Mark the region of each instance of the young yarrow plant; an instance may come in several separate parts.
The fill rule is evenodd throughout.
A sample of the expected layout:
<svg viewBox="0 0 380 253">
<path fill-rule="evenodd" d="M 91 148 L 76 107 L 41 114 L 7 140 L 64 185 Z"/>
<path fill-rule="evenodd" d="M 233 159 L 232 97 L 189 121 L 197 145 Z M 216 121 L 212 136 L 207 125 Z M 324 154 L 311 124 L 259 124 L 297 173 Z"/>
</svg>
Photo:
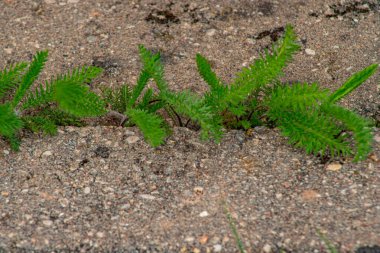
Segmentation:
<svg viewBox="0 0 380 253">
<path fill-rule="evenodd" d="M 18 134 L 20 129 L 27 128 L 35 132 L 56 133 L 56 125 L 79 124 L 79 117 L 98 116 L 107 113 L 120 119 L 120 125 L 127 126 L 136 125 L 150 144 L 155 147 L 164 143 L 165 139 L 170 133 L 169 124 L 164 113 L 180 126 L 195 125 L 200 128 L 202 139 L 213 139 L 220 142 L 224 129 L 249 129 L 259 125 L 277 126 L 292 144 L 316 155 L 354 155 L 354 161 L 364 160 L 371 150 L 372 140 L 371 125 L 370 121 L 336 103 L 358 87 L 377 71 L 379 64 L 373 64 L 356 73 L 334 92 L 319 87 L 317 83 L 297 83 L 287 84 L 279 81 L 283 69 L 291 61 L 293 56 L 300 48 L 292 27 L 287 24 L 283 37 L 248 67 L 239 72 L 230 84 L 226 84 L 215 74 L 206 58 L 200 54 L 195 55 L 199 73 L 209 87 L 209 91 L 200 96 L 190 91 L 171 92 L 164 77 L 164 70 L 159 53 L 153 54 L 143 46 L 139 47 L 140 56 L 143 66 L 135 87 L 124 85 L 117 89 L 103 88 L 102 99 L 90 91 L 87 84 L 100 74 L 101 69 L 94 67 L 83 67 L 39 85 L 32 93 L 30 88 L 42 70 L 47 59 L 47 51 L 37 53 L 30 64 L 20 63 L 9 67 L 0 72 L 0 135 L 7 139 L 15 150 L 19 147 Z M 156 87 L 148 87 L 152 80 Z"/>
<path fill-rule="evenodd" d="M 45 85 L 40 84 L 33 92 L 31 89 L 34 83 L 43 69 L 48 57 L 48 51 L 37 52 L 30 64 L 24 62 L 13 65 L 0 72 L 0 135 L 10 142 L 12 149 L 18 150 L 20 142 L 19 137 L 20 130 L 24 128 L 32 130 L 34 132 L 42 132 L 48 134 L 55 134 L 57 131 L 57 125 L 74 124 L 80 124 L 79 119 L 81 117 L 100 116 L 106 112 L 103 101 L 95 94 L 90 91 L 87 84 L 100 74 L 102 70 L 95 67 L 84 67 L 75 69 L 68 73 L 45 82 Z"/>
<path fill-rule="evenodd" d="M 165 111 L 174 120 L 178 120 L 182 127 L 182 121 L 180 115 L 188 118 L 199 124 L 201 128 L 203 138 L 207 138 L 210 134 L 216 139 L 220 139 L 221 133 L 221 125 L 214 119 L 216 114 L 212 110 L 212 108 L 205 105 L 203 99 L 189 91 L 184 91 L 179 93 L 175 93 L 169 90 L 167 83 L 164 78 L 164 74 L 163 67 L 160 61 L 160 57 L 159 53 L 153 54 L 144 47 L 140 45 L 139 49 L 143 67 L 136 84 L 132 90 L 128 85 L 123 85 L 119 88 L 114 90 L 107 88 L 103 88 L 103 96 L 104 100 L 110 107 L 110 115 L 118 117 L 121 125 L 129 126 L 136 125 L 141 131 L 148 142 L 154 147 L 162 144 L 169 133 L 168 124 L 162 116 L 157 111 L 161 109 Z M 152 88 L 146 88 L 150 80 L 153 80 L 157 87 L 156 91 Z"/>
<path fill-rule="evenodd" d="M 288 137 L 290 142 L 296 146 L 303 148 L 309 153 L 324 155 L 329 152 L 330 156 L 355 154 L 354 161 L 362 160 L 366 158 L 371 149 L 372 137 L 370 126 L 370 121 L 349 110 L 337 105 L 337 102 L 346 96 L 374 74 L 379 64 L 373 64 L 353 75 L 335 92 L 320 88 L 316 83 L 309 84 L 305 83 L 285 84 L 278 81 L 278 77 L 282 74 L 282 70 L 292 58 L 293 54 L 300 48 L 296 41 L 296 37 L 291 26 L 287 25 L 283 38 L 275 43 L 270 54 L 267 50 L 264 56 L 257 60 L 249 67 L 242 70 L 230 85 L 225 85 L 218 79 L 205 58 L 197 54 L 197 62 L 199 73 L 211 88 L 205 97 L 205 103 L 213 107 L 215 111 L 224 115 L 227 124 L 235 127 L 249 128 L 259 124 L 265 124 L 265 119 L 274 122 L 279 128 L 284 136 Z M 355 148 L 350 147 L 354 144 Z"/>
<path fill-rule="evenodd" d="M 105 101 L 110 104 L 112 108 L 125 116 L 123 123 L 135 124 L 141 129 L 146 139 L 154 146 L 163 143 L 166 136 L 163 126 L 164 119 L 158 113 L 158 109 L 163 109 L 182 126 L 181 117 L 185 117 L 200 126 L 202 139 L 213 138 L 219 142 L 223 133 L 223 128 L 249 129 L 258 125 L 274 125 L 278 127 L 284 136 L 288 137 L 290 142 L 296 146 L 305 149 L 307 153 L 336 156 L 354 154 L 354 160 L 358 161 L 366 158 L 371 149 L 372 139 L 370 121 L 349 110 L 342 107 L 336 103 L 346 96 L 374 74 L 378 67 L 376 63 L 352 75 L 341 87 L 334 92 L 319 87 L 317 83 L 302 83 L 284 84 L 279 81 L 283 68 L 292 60 L 292 56 L 300 49 L 296 36 L 291 26 L 287 25 L 283 37 L 274 44 L 260 59 L 256 60 L 248 67 L 236 74 L 236 78 L 229 84 L 225 84 L 213 71 L 208 61 L 204 56 L 197 54 L 196 61 L 199 73 L 210 88 L 202 97 L 188 91 L 176 93 L 169 91 L 168 86 L 164 78 L 163 67 L 161 63 L 159 54 L 153 54 L 140 45 L 140 54 L 143 65 L 143 69 L 135 87 L 131 90 L 126 84 L 118 90 L 105 92 Z M 151 88 L 145 89 L 149 80 L 153 80 L 156 84 L 158 89 L 156 93 Z"/>
</svg>

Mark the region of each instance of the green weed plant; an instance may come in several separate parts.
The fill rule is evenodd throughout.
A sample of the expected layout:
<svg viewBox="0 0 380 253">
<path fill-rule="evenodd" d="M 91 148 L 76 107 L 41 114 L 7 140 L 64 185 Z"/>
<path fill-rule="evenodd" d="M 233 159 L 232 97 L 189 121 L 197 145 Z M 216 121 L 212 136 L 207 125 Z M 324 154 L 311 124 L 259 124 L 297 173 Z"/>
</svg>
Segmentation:
<svg viewBox="0 0 380 253">
<path fill-rule="evenodd" d="M 200 54 L 195 55 L 198 72 L 208 86 L 208 91 L 202 96 L 188 90 L 176 92 L 170 90 L 164 76 L 164 70 L 159 53 L 154 54 L 141 45 L 139 49 L 141 61 L 143 66 L 135 86 L 125 84 L 116 89 L 104 88 L 101 97 L 90 91 L 88 84 L 101 73 L 101 69 L 96 67 L 77 68 L 66 74 L 59 76 L 32 90 L 32 86 L 42 70 L 47 59 L 47 51 L 38 52 L 30 64 L 20 63 L 4 69 L 0 74 L 0 135 L 9 141 L 13 149 L 17 149 L 19 145 L 19 134 L 21 129 L 26 128 L 35 132 L 56 133 L 57 125 L 76 124 L 80 125 L 80 117 L 102 116 L 106 113 L 119 117 L 122 126 L 138 126 L 148 143 L 155 147 L 161 145 L 170 134 L 170 119 L 179 126 L 196 125 L 200 130 L 202 140 L 214 139 L 218 143 L 227 129 L 249 129 L 261 125 L 278 127 L 291 144 L 315 155 L 345 156 L 354 155 L 354 161 L 365 160 L 371 150 L 372 142 L 371 121 L 339 105 L 339 101 L 361 85 L 378 70 L 378 64 L 373 64 L 354 74 L 335 91 L 323 89 L 316 83 L 284 83 L 279 81 L 284 69 L 300 49 L 296 36 L 291 26 L 287 24 L 283 37 L 249 66 L 236 73 L 234 80 L 228 84 L 221 80 L 212 69 L 208 60 Z M 150 82 L 156 86 L 150 87 Z"/>
</svg>

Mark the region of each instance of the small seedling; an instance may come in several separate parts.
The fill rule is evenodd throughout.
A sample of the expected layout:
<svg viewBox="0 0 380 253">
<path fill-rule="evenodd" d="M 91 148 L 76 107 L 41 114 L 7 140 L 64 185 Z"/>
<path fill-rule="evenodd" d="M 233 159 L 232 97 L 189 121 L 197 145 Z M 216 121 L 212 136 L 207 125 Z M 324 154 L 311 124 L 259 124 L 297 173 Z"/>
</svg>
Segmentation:
<svg viewBox="0 0 380 253">
<path fill-rule="evenodd" d="M 235 222 L 232 217 L 231 213 L 229 211 L 226 203 L 224 201 L 223 205 L 225 214 L 226 214 L 227 219 L 229 223 L 230 228 L 235 239 L 237 247 L 238 247 L 240 253 L 246 253 L 245 248 L 244 250 L 244 245 L 240 237 L 236 227 Z"/>
<path fill-rule="evenodd" d="M 85 67 L 75 69 L 68 73 L 45 82 L 45 85 L 40 84 L 33 92 L 31 88 L 43 69 L 48 57 L 48 51 L 41 51 L 36 54 L 30 64 L 24 63 L 19 63 L 6 68 L 0 72 L 0 135 L 9 141 L 13 150 L 18 150 L 20 143 L 19 133 L 21 129 L 28 129 L 34 132 L 41 132 L 51 135 L 57 133 L 57 126 L 66 124 L 75 125 L 80 125 L 80 117 L 99 116 L 105 113 L 104 105 L 101 99 L 89 90 L 87 83 L 90 82 L 101 73 L 101 69 L 94 67 Z"/>
<path fill-rule="evenodd" d="M 317 229 L 317 233 L 320 239 L 323 241 L 326 246 L 329 253 L 339 253 L 338 249 L 329 241 L 325 235 L 318 230 Z"/>
</svg>

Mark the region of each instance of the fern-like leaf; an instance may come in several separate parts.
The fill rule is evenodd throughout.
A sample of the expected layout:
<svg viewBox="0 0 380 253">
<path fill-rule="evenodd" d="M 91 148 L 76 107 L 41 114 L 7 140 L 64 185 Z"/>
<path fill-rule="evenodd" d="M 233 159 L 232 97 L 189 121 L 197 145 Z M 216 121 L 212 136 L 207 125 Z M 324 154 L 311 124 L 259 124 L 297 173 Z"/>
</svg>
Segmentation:
<svg viewBox="0 0 380 253">
<path fill-rule="evenodd" d="M 141 94 L 146 85 L 151 77 L 151 76 L 148 71 L 144 69 L 145 70 L 142 70 L 138 79 L 137 82 L 136 86 L 133 89 L 132 94 L 127 106 L 130 108 L 135 104 L 138 98 Z"/>
<path fill-rule="evenodd" d="M 27 63 L 21 62 L 9 67 L 8 69 L 6 68 L 2 71 L 0 71 L 0 99 L 4 97 L 7 92 L 13 89 L 18 85 L 21 80 L 22 75 L 24 71 L 28 65 Z"/>
<path fill-rule="evenodd" d="M 22 107 L 24 110 L 29 109 L 35 107 L 46 105 L 54 100 L 54 94 L 55 90 L 53 89 L 54 87 L 51 83 L 47 82 L 46 82 L 44 87 L 41 83 L 34 92 L 35 93 L 30 93 L 27 97 L 27 98 L 24 103 L 23 101 Z"/>
<path fill-rule="evenodd" d="M 251 93 L 269 83 L 282 74 L 282 70 L 292 59 L 293 54 L 301 48 L 296 42 L 296 36 L 291 26 L 287 25 L 285 29 L 285 34 L 283 38 L 278 41 L 273 47 L 272 54 L 266 53 L 264 57 L 255 61 L 249 68 L 245 68 L 239 73 L 234 81 L 231 85 L 228 93 L 223 100 L 233 105 L 236 105 L 246 99 Z"/>
<path fill-rule="evenodd" d="M 28 70 L 25 75 L 24 75 L 20 84 L 16 91 L 15 95 L 12 102 L 12 107 L 14 108 L 18 105 L 25 95 L 28 89 L 32 86 L 33 82 L 37 79 L 43 68 L 47 60 L 48 55 L 48 51 L 40 51 L 34 56 L 33 60 L 30 65 Z"/>
<path fill-rule="evenodd" d="M 110 105 L 111 109 L 116 111 L 120 113 L 124 113 L 131 98 L 131 91 L 129 86 L 125 84 L 123 84 L 123 85 L 115 89 L 111 89 L 107 87 L 102 89 L 102 95 L 104 102 Z"/>
<path fill-rule="evenodd" d="M 370 121 L 362 117 L 351 111 L 337 105 L 332 104 L 328 103 L 322 106 L 323 112 L 328 115 L 341 122 L 348 130 L 352 132 L 355 141 L 356 153 L 353 161 L 360 161 L 366 159 L 371 150 L 372 146 L 373 136 L 371 130 L 369 126 L 370 125 Z"/>
<path fill-rule="evenodd" d="M 7 137 L 13 136 L 18 130 L 22 128 L 23 124 L 20 118 L 13 112 L 12 107 L 10 104 L 0 104 L 0 135 Z"/>
<path fill-rule="evenodd" d="M 62 110 L 73 115 L 80 117 L 100 116 L 106 113 L 105 105 L 102 99 L 95 94 L 90 91 L 89 87 L 70 80 L 61 80 L 56 82 L 55 87 L 55 94 L 54 100 L 58 102 L 58 107 Z"/>
<path fill-rule="evenodd" d="M 212 108 L 204 104 L 204 101 L 194 94 L 189 91 L 185 91 L 177 93 L 165 92 L 161 94 L 162 98 L 176 110 L 180 114 L 182 114 L 199 123 L 201 127 L 201 139 L 208 139 L 210 134 L 216 141 L 220 141 L 222 134 L 221 119 L 219 115 L 215 114 L 212 110 Z"/>
<path fill-rule="evenodd" d="M 196 60 L 198 71 L 206 83 L 210 86 L 211 92 L 213 92 L 219 89 L 224 86 L 222 82 L 218 79 L 217 75 L 212 71 L 211 66 L 207 59 L 203 56 L 201 54 L 197 54 L 196 56 Z"/>
<path fill-rule="evenodd" d="M 346 155 L 351 153 L 350 147 L 348 142 L 344 141 L 344 137 L 338 135 L 342 129 L 337 126 L 329 117 L 326 117 L 317 110 L 301 111 L 295 111 L 277 110 L 269 112 L 269 114 L 272 120 L 277 120 L 278 126 L 281 130 L 283 135 L 288 137 L 290 142 L 297 147 L 304 148 L 307 153 L 312 153 L 316 155 L 319 151 L 323 155 L 330 151 L 331 156 L 340 155 Z"/>
<path fill-rule="evenodd" d="M 54 121 L 51 120 L 45 117 L 35 116 L 26 116 L 28 117 L 23 117 L 24 127 L 26 129 L 28 129 L 35 133 L 41 132 L 50 135 L 55 135 L 57 132 L 57 126 Z"/>
<path fill-rule="evenodd" d="M 143 63 L 143 71 L 147 72 L 151 78 L 153 78 L 156 84 L 160 91 L 164 91 L 168 90 L 168 86 L 164 78 L 164 69 L 160 59 L 160 55 L 159 53 L 155 54 L 152 53 L 148 50 L 142 45 L 140 45 L 139 48 L 140 56 L 141 60 Z"/>
<path fill-rule="evenodd" d="M 164 139 L 168 136 L 163 126 L 164 122 L 162 118 L 155 114 L 142 110 L 138 109 L 134 109 L 128 108 L 126 114 L 135 125 L 140 129 L 144 136 L 147 141 L 154 147 L 158 146 L 164 143 Z"/>
<path fill-rule="evenodd" d="M 329 97 L 329 101 L 333 103 L 334 103 L 339 100 L 346 96 L 358 87 L 364 82 L 371 76 L 375 73 L 378 68 L 379 64 L 373 64 L 369 66 L 351 76 L 344 84 Z"/>
<path fill-rule="evenodd" d="M 272 90 L 272 92 L 269 96 L 269 100 L 266 101 L 267 106 L 268 106 L 273 110 L 284 110 L 284 108 L 289 108 L 293 110 L 306 110 L 311 107 L 315 107 L 327 99 L 329 90 L 325 89 L 320 89 L 316 83 L 312 83 L 311 85 L 307 84 L 296 83 L 291 86 L 287 85 L 278 86 Z"/>
</svg>

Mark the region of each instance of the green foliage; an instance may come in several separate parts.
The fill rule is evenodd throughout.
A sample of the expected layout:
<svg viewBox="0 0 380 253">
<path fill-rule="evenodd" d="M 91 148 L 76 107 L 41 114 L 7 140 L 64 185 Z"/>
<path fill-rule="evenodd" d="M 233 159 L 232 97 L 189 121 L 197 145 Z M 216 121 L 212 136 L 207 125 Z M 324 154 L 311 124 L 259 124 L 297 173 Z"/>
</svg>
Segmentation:
<svg viewBox="0 0 380 253">
<path fill-rule="evenodd" d="M 199 73 L 209 86 L 211 90 L 204 95 L 205 105 L 213 109 L 207 113 L 222 115 L 224 125 L 229 128 L 240 128 L 247 129 L 251 127 L 273 123 L 278 126 L 284 136 L 288 137 L 290 142 L 296 146 L 305 149 L 307 153 L 319 154 L 324 155 L 328 153 L 332 156 L 341 155 L 355 154 L 354 161 L 362 160 L 366 158 L 371 149 L 372 137 L 369 121 L 350 111 L 334 104 L 359 86 L 375 72 L 379 65 L 374 64 L 353 75 L 338 90 L 331 94 L 329 90 L 320 88 L 316 83 L 308 84 L 296 83 L 292 85 L 287 85 L 278 81 L 278 77 L 282 74 L 282 70 L 292 58 L 293 54 L 300 48 L 296 41 L 296 37 L 291 26 L 287 25 L 283 38 L 275 43 L 270 54 L 267 50 L 262 57 L 236 75 L 235 80 L 229 85 L 225 85 L 215 74 L 206 58 L 198 54 L 196 58 Z M 355 149 L 351 148 L 354 141 Z"/>
<path fill-rule="evenodd" d="M 0 135 L 9 141 L 13 150 L 17 150 L 20 143 L 18 135 L 22 128 L 51 135 L 57 133 L 57 126 L 70 124 L 75 125 L 81 125 L 78 117 L 85 117 L 101 115 L 105 113 L 104 103 L 99 97 L 90 91 L 87 83 L 91 81 L 101 73 L 101 69 L 93 67 L 84 67 L 58 77 L 49 82 L 45 82 L 45 85 L 39 84 L 33 93 L 31 88 L 41 73 L 47 60 L 48 55 L 48 51 L 41 51 L 36 54 L 30 64 L 24 63 L 20 63 L 5 69 L 0 73 L 0 98 L 4 99 L 0 105 Z"/>
<path fill-rule="evenodd" d="M 130 126 L 136 125 L 141 131 L 148 142 L 155 147 L 163 143 L 169 132 L 162 117 L 156 113 L 159 109 L 163 108 L 164 104 L 161 98 L 159 98 L 152 88 L 146 88 L 150 80 L 153 79 L 160 90 L 166 90 L 167 86 L 165 81 L 163 78 L 163 69 L 160 62 L 160 58 L 159 54 L 152 54 L 142 46 L 139 47 L 140 57 L 143 63 L 143 68 L 137 81 L 137 83 L 132 89 L 127 85 L 123 85 L 116 89 L 103 88 L 103 101 L 108 104 L 111 110 L 121 114 L 124 118 L 121 119 L 121 123 Z"/>
<path fill-rule="evenodd" d="M 224 207 L 224 211 L 226 215 L 229 225 L 236 242 L 236 244 L 238 248 L 240 253 L 246 253 L 246 250 L 244 249 L 244 245 L 241 238 L 239 234 L 234 220 L 231 214 L 228 209 L 227 205 L 224 201 L 223 203 Z"/>
<path fill-rule="evenodd" d="M 19 63 L 9 67 L 9 69 L 4 68 L 4 70 L 0 72 L 0 99 L 1 99 L 11 90 L 16 88 L 16 86 L 19 82 L 23 72 L 26 68 L 27 67 L 27 63 Z"/>
<path fill-rule="evenodd" d="M 125 85 L 113 90 L 107 88 L 103 89 L 103 99 L 109 105 L 110 109 L 122 114 L 126 116 L 125 125 L 136 125 L 142 132 L 147 141 L 153 146 L 157 146 L 163 143 L 168 134 L 167 125 L 168 125 L 158 111 L 162 109 L 175 120 L 181 117 L 179 115 L 187 117 L 199 124 L 202 130 L 202 136 L 205 140 L 211 134 L 214 138 L 219 140 L 221 136 L 221 127 L 216 116 L 210 107 L 206 106 L 203 100 L 189 91 L 177 93 L 169 91 L 167 83 L 164 77 L 164 71 L 161 63 L 159 54 L 153 54 L 141 45 L 139 48 L 141 60 L 143 64 L 143 67 L 136 84 L 132 89 Z M 147 87 L 150 80 L 153 80 L 159 91 Z"/>
<path fill-rule="evenodd" d="M 260 125 L 277 126 L 293 145 L 305 149 L 307 153 L 333 156 L 355 154 L 354 161 L 364 160 L 371 149 L 372 137 L 369 121 L 361 117 L 355 113 L 335 104 L 339 100 L 355 89 L 376 72 L 378 65 L 374 64 L 355 74 L 333 93 L 326 89 L 321 89 L 317 83 L 308 84 L 304 83 L 285 84 L 280 82 L 278 78 L 283 74 L 283 68 L 292 60 L 293 56 L 300 48 L 295 34 L 291 26 L 287 24 L 283 37 L 272 46 L 271 51 L 265 51 L 264 55 L 249 66 L 236 74 L 236 78 L 229 84 L 225 84 L 212 69 L 208 60 L 200 54 L 196 54 L 196 62 L 199 73 L 210 89 L 202 97 L 189 91 L 175 92 L 170 91 L 164 77 L 164 71 L 160 59 L 160 55 L 151 53 L 143 46 L 139 47 L 140 55 L 143 66 L 136 85 L 131 90 L 127 84 L 116 90 L 107 89 L 103 94 L 104 99 L 112 109 L 124 114 L 126 118 L 126 125 L 137 125 L 142 131 L 147 140 L 155 146 L 161 144 L 165 137 L 162 127 L 164 121 L 158 110 L 163 109 L 173 120 L 183 127 L 183 117 L 200 126 L 202 139 L 212 138 L 218 142 L 222 138 L 223 128 L 237 128 L 247 129 Z M 158 89 L 146 88 L 150 80 L 154 81 Z"/>
<path fill-rule="evenodd" d="M 163 143 L 164 139 L 167 135 L 166 130 L 162 127 L 164 122 L 162 118 L 155 114 L 147 112 L 147 111 L 139 109 L 127 109 L 126 113 L 130 118 L 130 119 L 142 132 L 147 140 L 151 145 L 155 147 L 160 145 Z"/>
<path fill-rule="evenodd" d="M 324 243 L 326 246 L 329 253 L 339 253 L 338 249 L 334 246 L 326 236 L 318 230 L 317 229 L 317 233 L 319 237 Z"/>
<path fill-rule="evenodd" d="M 371 76 L 377 71 L 379 65 L 377 64 L 373 64 L 369 66 L 351 76 L 346 82 L 329 97 L 329 101 L 334 103 L 335 102 L 341 99 L 347 95 L 358 87 Z"/>
<path fill-rule="evenodd" d="M 102 88 L 102 99 L 90 91 L 88 84 L 101 73 L 101 69 L 94 67 L 77 68 L 72 71 L 37 86 L 32 93 L 30 89 L 42 70 L 47 60 L 47 51 L 38 52 L 30 64 L 20 63 L 9 67 L 0 72 L 0 135 L 7 139 L 14 148 L 18 145 L 17 133 L 23 128 L 54 135 L 57 125 L 81 125 L 80 117 L 104 115 L 108 108 L 109 115 L 119 117 L 121 125 L 130 126 L 136 125 L 141 131 L 148 142 L 154 147 L 162 144 L 169 133 L 169 122 L 163 116 L 168 116 L 181 127 L 190 125 L 200 128 L 202 139 L 213 139 L 220 142 L 225 128 L 230 129 L 247 129 L 260 125 L 277 126 L 293 145 L 305 149 L 307 153 L 336 156 L 354 154 L 354 161 L 364 160 L 371 150 L 372 140 L 371 125 L 370 121 L 335 103 L 357 88 L 376 72 L 379 64 L 373 64 L 351 76 L 343 85 L 334 92 L 319 87 L 317 83 L 300 83 L 286 84 L 279 81 L 284 69 L 300 48 L 293 28 L 287 24 L 282 38 L 248 67 L 238 72 L 230 84 L 225 83 L 215 74 L 207 58 L 197 53 L 196 62 L 199 73 L 210 89 L 202 96 L 189 91 L 174 92 L 170 90 L 164 76 L 164 68 L 161 62 L 159 53 L 154 54 L 141 45 L 139 49 L 141 61 L 143 65 L 136 84 L 132 87 L 125 84 L 116 89 Z"/>
</svg>

